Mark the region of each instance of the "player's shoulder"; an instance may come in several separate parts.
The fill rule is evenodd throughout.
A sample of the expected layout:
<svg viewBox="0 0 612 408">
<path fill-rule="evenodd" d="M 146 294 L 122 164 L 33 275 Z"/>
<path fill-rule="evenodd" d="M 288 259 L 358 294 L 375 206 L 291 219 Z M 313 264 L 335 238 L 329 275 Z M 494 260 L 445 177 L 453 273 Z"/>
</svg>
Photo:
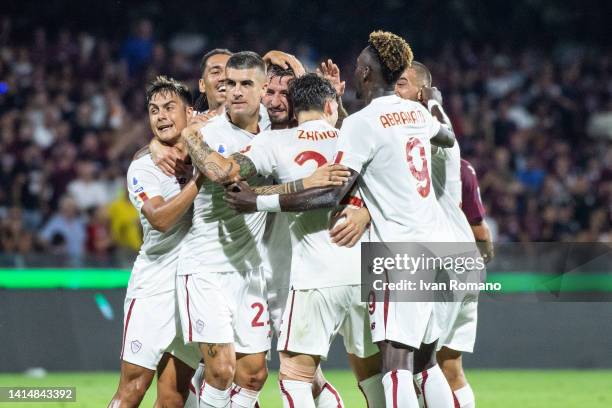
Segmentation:
<svg viewBox="0 0 612 408">
<path fill-rule="evenodd" d="M 162 177 L 166 175 L 155 164 L 150 153 L 147 153 L 141 157 L 131 162 L 128 168 L 128 176 L 144 172 L 151 174 L 155 176 Z"/>
</svg>

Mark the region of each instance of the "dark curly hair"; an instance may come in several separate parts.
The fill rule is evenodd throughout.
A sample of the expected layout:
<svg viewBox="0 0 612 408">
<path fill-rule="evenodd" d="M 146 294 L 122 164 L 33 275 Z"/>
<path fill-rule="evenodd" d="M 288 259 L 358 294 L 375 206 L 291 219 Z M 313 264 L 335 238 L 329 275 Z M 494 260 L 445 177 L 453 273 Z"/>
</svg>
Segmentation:
<svg viewBox="0 0 612 408">
<path fill-rule="evenodd" d="M 370 34 L 368 42 L 369 47 L 377 57 L 380 63 L 382 73 L 384 78 L 388 84 L 394 84 L 399 78 L 406 68 L 410 66 L 413 60 L 413 54 L 410 46 L 404 39 L 390 32 L 379 31 L 375 31 Z"/>
</svg>

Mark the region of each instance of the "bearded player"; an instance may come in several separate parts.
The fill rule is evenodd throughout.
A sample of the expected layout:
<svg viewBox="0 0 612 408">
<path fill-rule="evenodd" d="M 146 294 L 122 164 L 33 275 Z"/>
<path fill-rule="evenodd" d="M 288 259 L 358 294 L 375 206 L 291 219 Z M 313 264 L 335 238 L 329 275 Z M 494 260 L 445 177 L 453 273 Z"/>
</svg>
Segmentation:
<svg viewBox="0 0 612 408">
<path fill-rule="evenodd" d="M 199 173 L 195 178 L 191 169 L 175 176 L 167 176 L 152 162 L 151 155 L 147 154 L 131 163 L 127 176 L 129 198 L 139 212 L 143 231 L 143 243 L 133 268 L 128 285 L 124 308 L 125 317 L 121 358 L 121 374 L 118 388 L 109 406 L 114 408 L 138 406 L 150 385 L 156 370 L 158 371 L 157 390 L 157 405 L 167 407 L 183 407 L 187 397 L 189 383 L 199 359 L 198 348 L 184 344 L 176 305 L 175 278 L 178 262 L 180 244 L 189 229 L 192 213 L 192 205 L 203 179 Z M 181 133 L 192 113 L 190 92 L 185 85 L 164 77 L 157 77 L 147 90 L 147 107 L 152 134 L 161 142 L 177 149 L 182 154 L 181 158 L 187 162 L 187 151 L 180 139 Z"/>
<path fill-rule="evenodd" d="M 185 338 L 190 342 L 199 343 L 206 367 L 200 397 L 200 407 L 224 407 L 231 402 L 235 407 L 253 407 L 267 376 L 265 354 L 270 346 L 270 332 L 266 305 L 265 284 L 261 271 L 262 257 L 259 251 L 265 225 L 265 213 L 240 215 L 228 208 L 223 201 L 223 188 L 209 180 L 205 180 L 195 201 L 192 227 L 181 248 L 177 285 L 180 300 L 179 309 L 184 320 L 182 327 Z M 261 57 L 251 52 L 240 52 L 231 56 L 226 65 L 226 113 L 208 121 L 204 129 L 216 151 L 224 155 L 230 155 L 244 148 L 259 132 L 259 108 L 261 98 L 266 86 L 265 67 Z M 201 137 L 199 132 L 202 124 L 187 126 L 182 133 L 192 157 L 204 173 L 217 171 L 212 167 L 203 167 L 198 159 L 200 153 L 192 148 Z M 310 186 L 311 178 L 289 184 L 263 187 L 261 191 L 297 191 Z M 331 184 L 332 174 L 323 171 L 325 184 Z M 261 180 L 251 179 L 251 183 L 258 184 Z"/>
<path fill-rule="evenodd" d="M 443 126 L 419 103 L 404 100 L 394 94 L 394 85 L 412 60 L 412 52 L 404 40 L 391 33 L 375 32 L 370 35 L 369 44 L 358 57 L 356 71 L 357 95 L 369 105 L 346 119 L 341 130 L 336 161 L 350 168 L 349 182 L 341 187 L 316 188 L 293 194 L 284 194 L 274 197 L 282 211 L 303 211 L 337 206 L 361 174 L 359 186 L 372 219 L 372 235 L 374 240 L 385 242 L 445 242 L 452 234 L 446 218 L 435 197 L 431 184 L 431 143 L 443 147 L 453 147 L 455 134 Z M 413 383 L 413 373 L 424 376 L 425 402 L 431 407 L 453 407 L 452 392 L 435 359 L 436 341 L 440 333 L 437 325 L 432 325 L 433 305 L 429 302 L 382 302 L 378 300 L 374 305 L 371 318 L 373 340 L 378 343 L 382 353 L 386 406 L 391 407 L 419 407 Z M 243 186 L 239 192 L 228 192 L 228 198 L 234 202 L 233 207 L 252 211 L 259 198 Z"/>
<path fill-rule="evenodd" d="M 481 254 L 487 263 L 493 256 L 491 241 L 486 224 L 482 227 L 483 217 L 483 207 L 481 203 L 475 172 L 465 160 L 461 160 L 459 146 L 457 142 L 451 149 L 434 149 L 432 156 L 432 169 L 433 183 L 438 201 L 451 221 L 458 239 L 462 242 L 473 242 L 475 238 L 487 244 Z M 464 375 L 461 356 L 463 352 L 472 353 L 475 341 L 477 320 L 477 304 L 475 300 L 461 303 L 435 304 L 439 307 L 449 307 L 449 324 L 438 342 L 437 359 L 451 387 L 457 406 L 471 408 L 475 406 L 474 394 Z M 431 88 L 432 82 L 431 73 L 425 65 L 414 61 L 411 67 L 406 70 L 396 84 L 396 93 L 407 100 L 423 100 L 423 93 L 428 94 L 425 99 L 429 100 L 430 107 L 436 106 L 435 112 L 441 123 L 451 124 L 442 107 L 442 96 L 436 88 Z M 471 218 L 465 218 L 469 213 Z"/>
</svg>

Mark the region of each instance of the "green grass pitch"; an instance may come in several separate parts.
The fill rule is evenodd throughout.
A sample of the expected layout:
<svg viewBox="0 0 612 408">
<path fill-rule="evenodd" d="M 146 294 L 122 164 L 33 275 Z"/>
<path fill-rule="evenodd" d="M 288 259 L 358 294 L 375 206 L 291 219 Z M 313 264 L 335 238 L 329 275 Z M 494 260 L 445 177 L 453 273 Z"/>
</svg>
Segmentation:
<svg viewBox="0 0 612 408">
<path fill-rule="evenodd" d="M 612 408 L 612 370 L 469 370 L 468 376 L 476 395 L 478 408 L 580 408 Z M 96 408 L 105 407 L 115 390 L 118 380 L 118 373 L 100 372 L 72 372 L 68 373 L 52 373 L 41 379 L 30 378 L 19 374 L 0 374 L 0 386 L 75 386 L 77 390 L 77 403 L 0 403 L 0 408 L 8 407 L 31 408 L 39 407 L 52 408 Z M 352 375 L 349 371 L 335 370 L 325 370 L 325 375 L 341 393 L 347 408 L 364 408 L 365 404 L 362 396 L 356 386 Z M 276 381 L 276 373 L 272 371 L 260 398 L 261 408 L 271 408 L 282 407 Z M 141 407 L 152 407 L 155 396 L 155 388 L 153 384 Z"/>
</svg>

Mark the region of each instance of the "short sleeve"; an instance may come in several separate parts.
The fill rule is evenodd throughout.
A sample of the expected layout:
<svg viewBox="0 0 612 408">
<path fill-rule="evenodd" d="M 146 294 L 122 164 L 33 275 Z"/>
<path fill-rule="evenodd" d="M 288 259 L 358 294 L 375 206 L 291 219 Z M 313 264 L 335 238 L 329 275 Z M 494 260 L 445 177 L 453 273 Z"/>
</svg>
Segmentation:
<svg viewBox="0 0 612 408">
<path fill-rule="evenodd" d="M 369 126 L 360 118 L 346 118 L 340 131 L 336 156 L 334 162 L 341 164 L 350 168 L 357 172 L 361 172 L 363 166 L 371 160 L 374 155 L 375 147 L 374 133 L 369 131 Z"/>
<path fill-rule="evenodd" d="M 157 196 L 162 196 L 161 189 L 161 181 L 158 175 L 150 169 L 143 168 L 132 162 L 127 174 L 127 187 L 130 200 L 137 210 L 140 211 L 145 202 L 151 198 Z"/>
<path fill-rule="evenodd" d="M 273 143 L 273 135 L 269 132 L 264 132 L 254 137 L 252 142 L 243 149 L 240 153 L 246 156 L 253 162 L 258 174 L 265 176 L 273 175 L 275 173 L 277 166 L 277 161 L 274 154 L 275 145 Z"/>
</svg>

